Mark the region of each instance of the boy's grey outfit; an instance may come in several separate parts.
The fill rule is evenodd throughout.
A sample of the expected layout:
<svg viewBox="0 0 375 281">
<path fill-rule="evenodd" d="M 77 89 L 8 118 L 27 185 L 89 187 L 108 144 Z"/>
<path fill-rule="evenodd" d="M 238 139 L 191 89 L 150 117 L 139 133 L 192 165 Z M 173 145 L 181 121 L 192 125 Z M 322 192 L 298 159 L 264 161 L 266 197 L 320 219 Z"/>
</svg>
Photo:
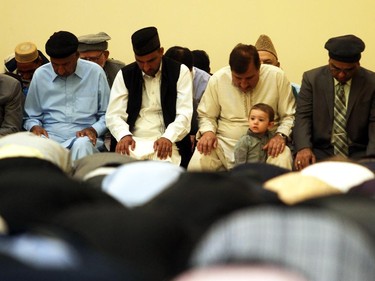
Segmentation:
<svg viewBox="0 0 375 281">
<path fill-rule="evenodd" d="M 261 162 L 265 163 L 268 156 L 266 151 L 261 148 L 265 146 L 272 137 L 271 133 L 268 130 L 264 135 L 257 134 L 248 129 L 247 134 L 242 136 L 238 141 L 235 147 L 234 151 L 235 165 L 247 163 Z"/>
</svg>

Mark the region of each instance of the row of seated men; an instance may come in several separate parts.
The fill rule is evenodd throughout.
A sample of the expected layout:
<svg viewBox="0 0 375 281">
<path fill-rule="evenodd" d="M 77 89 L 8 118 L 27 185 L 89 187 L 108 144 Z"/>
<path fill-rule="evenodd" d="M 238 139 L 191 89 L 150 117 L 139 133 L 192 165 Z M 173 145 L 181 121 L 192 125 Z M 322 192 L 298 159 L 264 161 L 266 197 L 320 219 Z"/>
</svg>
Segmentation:
<svg viewBox="0 0 375 281">
<path fill-rule="evenodd" d="M 136 62 L 128 65 L 118 72 L 112 86 L 107 108 L 100 116 L 117 142 L 115 149 L 118 153 L 104 152 L 76 157 L 72 148 L 81 138 L 96 146 L 102 128 L 98 122 L 89 125 L 85 119 L 94 119 L 90 110 L 101 108 L 102 94 L 109 91 L 104 72 L 94 64 L 78 59 L 76 37 L 69 32 L 56 32 L 47 42 L 46 47 L 51 63 L 41 67 L 34 73 L 26 99 L 26 129 L 32 131 L 15 133 L 0 138 L 0 213 L 2 234 L 0 244 L 1 273 L 5 279 L 52 280 L 219 280 L 258 278 L 276 280 L 324 281 L 329 280 L 373 280 L 375 274 L 374 183 L 373 162 L 347 160 L 315 162 L 311 155 L 297 155 L 298 172 L 259 162 L 233 166 L 233 145 L 248 129 L 247 117 L 253 104 L 263 102 L 275 108 L 276 132 L 268 145 L 274 159 L 283 154 L 294 123 L 295 100 L 290 83 L 280 68 L 260 64 L 258 50 L 251 45 L 237 44 L 230 55 L 230 65 L 212 75 L 197 108 L 199 119 L 198 145 L 187 170 L 179 166 L 182 160 L 177 157 L 182 152 L 175 143 L 185 138 L 191 153 L 192 146 L 189 134 L 193 111 L 191 73 L 188 68 L 164 57 L 156 28 L 150 27 L 134 32 L 132 39 Z M 357 65 L 363 47 L 357 37 L 346 36 L 327 41 L 331 64 L 320 69 L 334 81 L 334 73 L 356 85 L 354 72 L 364 79 L 364 70 Z M 357 100 L 351 98 L 352 88 L 346 90 L 349 97 L 348 110 L 360 101 L 363 115 L 367 114 L 368 95 L 372 95 L 370 84 Z M 40 120 L 65 118 L 61 122 L 46 124 L 59 129 L 51 130 L 34 123 L 45 110 L 49 113 Z M 73 88 L 90 75 L 97 75 L 96 82 L 79 92 Z M 74 136 L 68 145 L 61 145 L 54 137 L 60 133 Z M 308 83 L 311 78 L 309 73 L 298 97 L 307 98 Z M 91 87 L 101 89 L 92 102 Z M 351 149 L 359 147 L 355 135 L 350 143 Z M 335 155 L 331 138 L 327 156 Z M 64 90 L 64 95 L 58 95 L 52 84 Z M 71 120 L 83 127 L 78 130 L 70 126 Z M 42 101 L 46 103 L 38 112 L 36 105 Z M 371 142 L 369 137 L 365 146 L 371 152 Z M 300 153 L 297 137 L 294 149 Z M 45 88 L 54 99 L 49 100 Z M 345 52 L 337 53 L 337 46 Z M 144 156 L 138 149 L 148 152 Z M 349 69 L 348 64 L 358 68 Z"/>
<path fill-rule="evenodd" d="M 94 94 L 90 93 L 93 99 L 100 97 L 96 106 L 95 100 L 87 104 L 84 97 L 80 100 L 80 96 L 76 94 L 70 97 L 70 104 L 62 104 L 65 102 L 59 100 L 58 96 L 65 97 L 70 93 L 61 93 L 58 88 L 58 79 L 64 79 L 71 75 L 77 75 L 82 67 L 81 61 L 73 63 L 71 69 L 54 69 L 56 78 L 52 85 L 43 85 L 37 82 L 39 88 L 49 86 L 48 91 L 55 91 L 54 97 L 47 96 L 53 99 L 52 103 L 59 103 L 58 108 L 48 108 L 49 111 L 64 111 L 61 116 L 47 114 L 43 108 L 47 106 L 46 96 L 42 97 L 43 103 L 35 105 L 35 99 L 32 103 L 33 110 L 38 106 L 39 112 L 43 112 L 43 118 L 33 122 L 26 120 L 23 125 L 25 129 L 30 130 L 36 133 L 53 139 L 72 149 L 73 160 L 81 157 L 99 151 L 87 143 L 88 149 L 82 148 L 76 149 L 80 140 L 76 144 L 77 137 L 89 135 L 92 144 L 100 150 L 103 146 L 102 142 L 103 136 L 103 114 L 106 110 L 109 96 L 108 89 L 103 81 L 102 76 L 91 75 L 85 79 L 85 84 L 92 85 L 99 78 L 101 85 L 96 89 L 87 89 L 83 86 L 76 85 L 72 82 L 67 82 L 72 89 L 67 90 L 73 93 L 83 91 L 87 92 L 92 91 L 98 93 Z M 65 53 L 51 54 L 58 60 L 63 56 L 69 56 L 72 51 L 83 60 L 94 62 L 103 68 L 110 88 L 111 88 L 117 74 L 126 64 L 113 59 L 109 59 L 108 42 L 111 38 L 104 32 L 96 34 L 90 34 L 79 37 L 77 51 L 74 46 L 59 46 Z M 36 69 L 42 66 L 50 69 L 46 72 L 51 71 L 51 64 L 41 51 L 32 42 L 25 42 L 18 45 L 15 50 L 15 54 L 6 59 L 5 68 L 8 75 L 16 77 L 20 80 L 24 94 L 27 98 L 30 82 Z M 207 71 L 210 71 L 209 64 L 209 57 L 204 51 L 196 50 L 192 52 L 188 49 L 176 46 L 169 49 L 166 55 L 176 60 L 183 60 L 189 68 L 194 84 L 194 91 L 195 95 L 194 104 L 196 104 L 202 95 L 210 75 Z M 1 135 L 5 135 L 20 130 L 21 97 L 17 88 L 7 80 L 9 84 L 7 98 L 7 107 L 4 100 L 4 108 L 8 109 L 3 116 L 8 118 L 3 122 L 4 129 Z M 66 44 L 76 45 L 76 39 L 74 35 L 68 32 L 60 32 L 61 37 L 68 34 Z M 42 130 L 34 125 L 46 129 L 41 119 L 47 124 L 58 123 L 58 133 L 53 129 Z M 65 123 L 79 123 L 86 118 L 86 127 L 69 124 L 64 129 Z M 26 100 L 25 111 L 26 119 L 29 119 L 29 101 L 31 97 Z M 90 125 L 93 129 L 92 137 L 86 130 L 81 133 L 77 129 L 84 129 Z M 107 142 L 105 148 L 115 150 L 116 140 L 113 138 L 112 148 Z M 195 64 L 200 64 L 206 71 L 193 66 L 193 58 Z M 38 90 L 31 86 L 32 90 L 29 96 L 33 96 Z M 191 125 L 197 130 L 197 120 Z M 58 64 L 52 57 L 52 66 Z M 45 81 L 46 77 L 42 75 L 41 81 Z M 73 132 L 71 126 L 75 126 L 76 132 Z M 70 114 L 78 115 L 66 118 Z M 70 109 L 62 108 L 69 105 Z M 88 124 L 96 121 L 102 121 L 92 124 Z M 98 136 L 95 141 L 93 135 Z M 91 108 L 85 109 L 84 105 Z"/>
<path fill-rule="evenodd" d="M 289 81 L 280 67 L 275 49 L 267 36 L 262 35 L 255 46 L 238 43 L 230 53 L 229 64 L 212 75 L 193 67 L 192 61 L 184 58 L 185 47 L 173 47 L 164 54 L 156 27 L 146 27 L 135 32 L 131 38 L 136 62 L 125 66 L 108 60 L 107 41 L 109 37 L 104 33 L 82 37 L 80 42 L 74 34 L 64 31 L 54 33 L 46 43 L 46 51 L 52 61 L 38 67 L 28 89 L 24 109 L 25 118 L 23 128 L 40 136 L 51 138 L 71 150 L 73 160 L 98 152 L 104 147 L 104 137 L 108 129 L 112 137 L 111 150 L 140 159 L 155 159 L 168 161 L 192 170 L 230 170 L 235 165 L 233 149 L 242 135 L 250 135 L 258 144 L 256 153 L 267 156 L 265 162 L 287 168 L 299 170 L 315 162 L 334 155 L 341 155 L 355 159 L 370 157 L 374 154 L 372 128 L 373 84 L 374 74 L 360 66 L 359 61 L 366 44 L 353 34 L 330 38 L 325 45 L 329 55 L 329 65 L 305 72 L 296 105 L 297 90 Z M 269 104 L 275 112 L 270 137 L 265 144 L 259 145 L 262 134 L 254 132 L 247 124 L 252 106 L 259 103 Z M 202 78 L 199 92 L 192 82 L 198 72 L 205 73 L 207 78 Z M 20 120 L 20 107 L 16 116 L 7 120 Z M 34 52 L 37 56 L 40 64 L 42 60 L 34 45 Z M 94 51 L 92 45 L 101 45 L 101 49 Z M 296 154 L 294 164 L 290 149 Z M 19 58 L 21 50 L 17 50 L 15 59 Z M 183 63 L 171 62 L 170 57 Z M 343 95 L 343 101 L 339 100 L 339 93 Z"/>
</svg>

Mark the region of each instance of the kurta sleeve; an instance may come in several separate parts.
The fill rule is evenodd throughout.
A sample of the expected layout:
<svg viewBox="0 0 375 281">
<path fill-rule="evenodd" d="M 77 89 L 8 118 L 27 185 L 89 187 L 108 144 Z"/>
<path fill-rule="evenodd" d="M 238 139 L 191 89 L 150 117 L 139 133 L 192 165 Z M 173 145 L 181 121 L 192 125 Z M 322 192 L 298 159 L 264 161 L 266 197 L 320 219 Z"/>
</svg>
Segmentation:
<svg viewBox="0 0 375 281">
<path fill-rule="evenodd" d="M 109 129 L 114 138 L 118 141 L 123 137 L 127 135 L 132 135 L 129 129 L 129 125 L 127 123 L 128 114 L 127 114 L 126 110 L 128 102 L 128 90 L 125 85 L 123 77 L 122 71 L 119 71 L 113 83 L 110 94 L 109 102 L 106 114 L 106 122 Z"/>
<path fill-rule="evenodd" d="M 291 84 L 285 75 L 278 75 L 279 95 L 277 113 L 280 119 L 279 124 L 276 131 L 282 133 L 287 136 L 291 135 L 294 124 L 295 119 L 296 101 L 294 96 L 292 90 Z"/>
<path fill-rule="evenodd" d="M 192 116 L 193 112 L 193 94 L 192 85 L 193 87 L 192 78 L 189 69 L 185 65 L 181 65 L 179 78 L 177 82 L 177 91 L 176 112 L 176 116 L 175 120 L 168 125 L 163 135 L 162 136 L 169 139 L 172 142 L 176 142 L 181 140 L 190 132 Z"/>
<path fill-rule="evenodd" d="M 98 120 L 92 126 L 96 131 L 98 135 L 98 136 L 102 136 L 107 130 L 105 115 L 107 110 L 110 93 L 110 90 L 107 79 L 105 75 L 104 71 L 99 75 L 98 88 L 98 107 L 97 116 Z"/>
<path fill-rule="evenodd" d="M 197 109 L 198 113 L 199 127 L 198 137 L 204 133 L 208 131 L 212 131 L 212 132 L 216 133 L 218 125 L 218 120 L 220 113 L 221 108 L 219 104 L 218 97 L 218 92 L 217 88 L 218 80 L 216 76 L 212 76 L 209 81 L 203 96 L 199 104 Z"/>
</svg>

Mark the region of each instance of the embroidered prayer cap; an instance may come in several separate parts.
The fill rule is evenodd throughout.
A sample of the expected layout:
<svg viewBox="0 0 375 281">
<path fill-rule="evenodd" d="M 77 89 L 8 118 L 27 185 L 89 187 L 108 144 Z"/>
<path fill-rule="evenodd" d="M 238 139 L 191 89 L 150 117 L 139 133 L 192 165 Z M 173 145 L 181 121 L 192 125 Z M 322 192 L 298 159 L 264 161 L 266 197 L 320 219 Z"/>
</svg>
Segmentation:
<svg viewBox="0 0 375 281">
<path fill-rule="evenodd" d="M 25 42 L 18 44 L 15 49 L 15 60 L 19 63 L 29 63 L 34 61 L 38 58 L 39 54 L 37 48 L 35 44 L 31 42 Z"/>
<path fill-rule="evenodd" d="M 79 52 L 94 51 L 103 51 L 107 50 L 108 46 L 108 42 L 106 42 L 112 38 L 106 33 L 104 32 L 100 32 L 96 34 L 90 34 L 79 36 L 78 39 L 79 42 L 78 49 Z"/>
<path fill-rule="evenodd" d="M 365 43 L 359 38 L 354 35 L 344 35 L 332 38 L 331 38 L 326 42 L 325 47 L 329 52 L 329 57 L 335 60 L 343 62 L 351 63 L 360 61 L 361 56 L 361 52 L 363 52 L 365 48 Z"/>
<path fill-rule="evenodd" d="M 55 58 L 64 58 L 69 56 L 76 52 L 78 48 L 78 38 L 73 34 L 67 31 L 58 31 L 53 34 L 46 43 L 45 48 L 46 48 L 46 52 L 50 57 Z"/>
<path fill-rule="evenodd" d="M 158 32 L 156 27 L 149 27 L 143 28 L 133 33 L 133 34 L 131 38 L 133 47 L 133 50 L 136 55 L 141 56 L 146 55 L 160 48 L 160 42 Z"/>
<path fill-rule="evenodd" d="M 278 59 L 277 53 L 273 44 L 269 36 L 262 34 L 262 36 L 261 34 L 256 42 L 255 46 L 258 51 L 266 51 L 272 54 Z"/>
</svg>

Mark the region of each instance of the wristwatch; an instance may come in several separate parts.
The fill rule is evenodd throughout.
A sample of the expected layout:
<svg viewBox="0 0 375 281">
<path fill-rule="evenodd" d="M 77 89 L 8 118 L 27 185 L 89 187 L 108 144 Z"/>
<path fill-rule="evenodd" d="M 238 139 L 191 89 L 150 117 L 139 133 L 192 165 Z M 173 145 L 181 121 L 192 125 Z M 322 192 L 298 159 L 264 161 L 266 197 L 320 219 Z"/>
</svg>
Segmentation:
<svg viewBox="0 0 375 281">
<path fill-rule="evenodd" d="M 282 133 L 278 132 L 276 134 L 280 136 L 284 139 L 287 139 L 287 136 Z"/>
</svg>

